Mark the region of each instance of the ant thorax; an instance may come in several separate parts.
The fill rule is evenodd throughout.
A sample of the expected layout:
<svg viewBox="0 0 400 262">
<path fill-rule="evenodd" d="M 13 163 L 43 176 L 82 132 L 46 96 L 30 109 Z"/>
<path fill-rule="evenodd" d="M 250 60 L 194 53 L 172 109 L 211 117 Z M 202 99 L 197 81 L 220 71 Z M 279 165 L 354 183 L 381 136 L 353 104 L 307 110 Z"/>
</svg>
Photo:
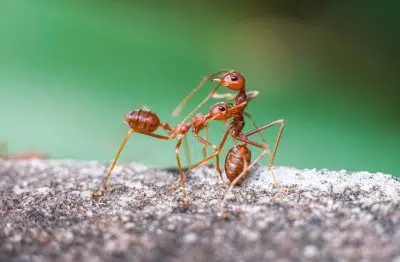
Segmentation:
<svg viewBox="0 0 400 262">
<path fill-rule="evenodd" d="M 245 91 L 243 90 L 242 90 L 235 96 L 234 100 L 234 104 L 235 106 L 243 103 L 248 101 L 248 99 Z"/>
<path fill-rule="evenodd" d="M 209 115 L 208 113 L 207 115 L 201 114 L 197 114 L 193 119 L 191 123 L 191 125 L 192 125 L 194 129 L 198 129 L 204 127 L 204 125 Z"/>
<path fill-rule="evenodd" d="M 175 133 L 179 135 L 182 134 L 182 135 L 187 133 L 191 127 L 193 125 L 183 122 L 179 124 L 178 124 L 175 129 Z"/>
</svg>

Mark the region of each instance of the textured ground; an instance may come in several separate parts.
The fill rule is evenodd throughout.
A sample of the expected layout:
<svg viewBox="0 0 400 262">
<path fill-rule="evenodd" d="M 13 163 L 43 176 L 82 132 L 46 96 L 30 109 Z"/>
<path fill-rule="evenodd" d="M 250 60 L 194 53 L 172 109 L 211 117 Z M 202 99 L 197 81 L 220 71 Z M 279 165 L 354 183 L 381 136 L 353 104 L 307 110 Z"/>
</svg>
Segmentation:
<svg viewBox="0 0 400 262">
<path fill-rule="evenodd" d="M 187 211 L 180 209 L 181 191 L 170 191 L 170 185 L 176 175 L 173 170 L 157 170 L 134 164 L 117 167 L 117 176 L 112 176 L 110 189 L 100 199 L 91 199 L 91 193 L 99 184 L 108 166 L 94 162 L 60 161 L 36 161 L 13 162 L 0 160 L 0 261 L 205 261 L 400 261 L 400 182 L 388 175 L 363 172 L 353 173 L 322 170 L 301 170 L 282 167 L 277 169 L 278 178 L 295 192 L 287 196 L 272 187 L 270 173 L 261 168 L 256 169 L 245 183 L 230 195 L 228 205 L 231 217 L 228 221 L 216 216 L 226 188 L 219 183 L 217 174 L 208 167 L 197 169 L 188 181 L 191 205 Z"/>
</svg>

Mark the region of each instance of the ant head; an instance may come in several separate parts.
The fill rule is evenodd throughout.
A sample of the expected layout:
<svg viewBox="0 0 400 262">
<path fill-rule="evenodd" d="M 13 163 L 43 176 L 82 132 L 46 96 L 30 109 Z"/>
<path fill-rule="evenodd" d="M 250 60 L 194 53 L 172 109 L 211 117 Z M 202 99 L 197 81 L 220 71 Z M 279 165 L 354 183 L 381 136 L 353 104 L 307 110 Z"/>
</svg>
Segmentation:
<svg viewBox="0 0 400 262">
<path fill-rule="evenodd" d="M 209 118 L 211 118 L 217 120 L 225 120 L 229 118 L 230 117 L 227 112 L 231 107 L 232 106 L 224 102 L 219 102 L 211 107 L 209 115 L 208 119 Z"/>
<path fill-rule="evenodd" d="M 211 80 L 217 82 L 218 82 L 222 85 L 230 89 L 235 90 L 244 90 L 245 86 L 245 78 L 237 71 L 230 71 L 221 77 L 218 77 Z"/>
</svg>

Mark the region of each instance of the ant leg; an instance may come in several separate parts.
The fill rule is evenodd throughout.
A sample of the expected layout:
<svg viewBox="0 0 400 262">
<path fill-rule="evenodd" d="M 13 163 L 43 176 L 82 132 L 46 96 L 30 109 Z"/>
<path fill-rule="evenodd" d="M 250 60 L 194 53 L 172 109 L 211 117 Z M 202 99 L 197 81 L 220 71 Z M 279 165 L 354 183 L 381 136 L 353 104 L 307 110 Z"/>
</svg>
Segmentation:
<svg viewBox="0 0 400 262">
<path fill-rule="evenodd" d="M 226 93 L 222 94 L 218 93 L 216 93 L 211 97 L 214 99 L 220 99 L 233 100 L 236 95 L 232 93 Z"/>
<path fill-rule="evenodd" d="M 201 107 L 216 93 L 220 86 L 220 84 L 218 84 L 203 101 L 194 109 L 183 119 L 183 122 L 187 122 L 190 117 Z"/>
<path fill-rule="evenodd" d="M 199 135 L 195 133 L 194 135 L 197 140 L 202 143 L 204 148 L 208 145 L 213 147 L 213 148 L 216 153 L 218 149 L 217 146 L 212 143 L 208 140 L 199 136 Z M 222 172 L 220 167 L 219 154 L 218 154 L 214 157 L 216 157 L 216 168 L 220 176 L 222 182 L 224 182 L 222 175 Z M 207 157 L 206 153 L 203 158 L 207 158 Z"/>
<path fill-rule="evenodd" d="M 252 90 L 254 91 L 250 91 L 246 92 L 246 93 L 248 100 L 252 100 L 253 99 L 259 95 L 259 92 L 256 90 Z"/>
<path fill-rule="evenodd" d="M 131 135 L 134 131 L 133 129 L 129 129 L 125 137 L 124 138 L 120 147 L 117 154 L 112 163 L 105 178 L 104 178 L 100 187 L 98 190 L 92 193 L 93 196 L 97 197 L 101 196 L 104 189 L 106 189 L 107 182 L 111 174 L 111 173 L 115 166 L 119 158 L 122 151 L 125 146 Z"/>
<path fill-rule="evenodd" d="M 215 152 L 209 156 L 198 162 L 189 167 L 187 171 L 183 174 L 184 177 L 191 171 L 195 168 L 207 162 L 215 157 L 219 155 L 225 143 L 230 132 L 232 128 L 231 125 L 226 131 L 221 141 L 219 146 Z M 172 187 L 173 190 L 174 188 L 175 182 Z"/>
<path fill-rule="evenodd" d="M 231 193 L 234 186 L 252 169 L 254 165 L 262 159 L 267 153 L 267 152 L 265 149 L 249 166 L 247 162 L 243 157 L 244 167 L 244 168 L 240 175 L 233 180 L 230 185 L 221 203 L 220 210 L 220 215 L 224 216 L 226 215 L 225 210 L 225 204 L 227 200 L 227 196 Z"/>
<path fill-rule="evenodd" d="M 252 116 L 248 112 L 244 112 L 244 114 L 248 119 L 249 117 L 250 122 L 252 122 L 254 128 L 257 129 L 258 129 L 258 127 Z M 264 145 L 268 147 L 267 141 L 265 139 L 262 133 L 263 132 L 258 132 L 260 139 Z M 269 169 L 271 169 L 274 182 L 275 185 L 278 185 L 276 178 L 276 175 L 273 169 L 271 168 Z M 258 95 L 258 93 L 256 90 L 257 94 L 255 95 Z"/>
<path fill-rule="evenodd" d="M 206 158 L 207 154 L 207 144 L 209 145 L 213 145 L 210 143 L 205 143 L 201 141 L 199 141 L 203 143 L 202 150 L 203 158 Z M 208 126 L 207 124 L 204 128 L 204 132 L 205 140 L 209 139 L 208 138 Z M 195 137 L 198 138 L 196 137 L 197 135 L 196 133 Z M 216 148 L 217 147 L 213 148 L 216 149 Z"/>
<path fill-rule="evenodd" d="M 270 164 L 271 165 L 273 165 L 273 163 L 279 144 L 283 131 L 285 124 L 284 118 L 279 120 L 275 121 L 267 125 L 263 126 L 259 128 L 249 132 L 244 135 L 247 137 L 248 137 L 256 133 L 262 132 L 261 131 L 273 126 L 279 124 L 280 126 L 274 148 L 271 159 Z"/>
<path fill-rule="evenodd" d="M 184 98 L 173 112 L 172 115 L 174 116 L 178 116 L 182 110 L 184 105 L 185 105 L 190 98 L 208 81 L 209 81 L 218 75 L 222 73 L 225 73 L 230 71 L 228 70 L 222 70 L 205 77 L 204 77 L 200 83 L 185 97 Z M 215 94 L 220 85 L 219 83 L 206 98 L 184 119 L 190 118 L 189 117 L 194 113 L 204 104 Z"/>
<path fill-rule="evenodd" d="M 7 152 L 7 144 L 2 142 L 0 142 L 0 158 L 4 158 L 4 160 L 7 156 L 6 154 Z"/>
<path fill-rule="evenodd" d="M 245 134 L 245 137 L 248 137 L 256 133 L 262 132 L 261 131 L 273 126 L 276 125 L 280 124 L 280 128 L 278 132 L 277 139 L 276 138 L 274 149 L 271 157 L 270 158 L 269 165 L 268 165 L 271 170 L 274 180 L 275 185 L 279 188 L 279 185 L 276 180 L 276 176 L 275 171 L 273 167 L 273 165 L 275 157 L 279 144 L 283 131 L 285 123 L 284 119 L 281 119 L 256 129 Z"/>
<path fill-rule="evenodd" d="M 187 138 L 185 135 L 183 143 L 184 145 L 186 160 L 187 161 L 189 166 L 191 165 L 191 161 L 189 145 L 187 139 Z M 164 122 L 161 122 L 160 125 L 168 134 L 172 134 L 174 131 L 174 129 L 168 124 Z"/>
<path fill-rule="evenodd" d="M 233 100 L 236 95 L 232 93 L 226 93 L 222 94 L 218 93 L 216 93 L 211 97 L 215 99 L 220 99 Z M 256 90 L 252 91 L 247 91 L 246 94 L 248 100 L 252 100 L 253 99 L 259 95 L 259 92 Z"/>
<path fill-rule="evenodd" d="M 209 157 L 205 156 L 202 161 L 199 162 L 189 167 L 189 168 L 185 174 L 184 175 L 184 176 L 193 169 L 203 163 L 207 162 L 213 158 L 214 157 L 216 157 L 216 168 L 219 173 L 221 181 L 225 183 L 222 176 L 222 172 L 220 168 L 219 161 L 219 153 L 217 146 L 216 146 L 208 140 L 199 136 L 198 134 L 194 133 L 195 138 L 204 145 L 208 145 L 213 147 L 215 151 L 216 152 L 210 156 Z M 175 180 L 171 187 L 175 191 L 177 187 L 179 182 L 179 179 Z M 222 142 L 225 143 L 225 142 L 226 141 Z M 217 153 L 218 151 L 218 154 L 215 154 Z"/>
<path fill-rule="evenodd" d="M 130 137 L 132 133 L 136 132 L 150 136 L 165 140 L 169 140 L 173 137 L 159 135 L 157 134 L 150 133 L 138 131 L 137 130 L 129 129 L 123 140 L 118 152 L 111 165 L 106 176 L 103 180 L 101 185 L 98 190 L 94 191 L 91 196 L 97 197 L 101 196 L 103 191 L 106 189 L 108 181 L 112 171 L 114 168 L 119 158 L 122 151 Z"/>
<path fill-rule="evenodd" d="M 183 142 L 184 146 L 184 148 L 186 159 L 188 166 L 192 165 L 191 164 L 191 160 L 190 151 L 189 144 L 187 138 L 187 137 L 185 134 Z"/>
<path fill-rule="evenodd" d="M 183 139 L 184 138 L 179 138 L 177 143 L 175 152 L 176 156 L 177 162 L 180 178 L 180 180 L 182 187 L 184 197 L 183 202 L 183 208 L 187 209 L 188 207 L 188 197 L 186 189 L 185 181 L 184 179 L 183 172 L 180 159 L 179 149 L 182 143 Z"/>
<path fill-rule="evenodd" d="M 235 136 L 234 139 L 238 140 L 246 144 L 249 144 L 259 148 L 267 152 L 265 153 L 268 154 L 270 153 L 269 148 L 267 145 L 262 145 L 258 143 L 248 139 L 246 135 L 238 135 L 240 136 Z M 280 187 L 278 183 L 277 182 L 275 173 L 273 169 L 272 168 L 270 168 L 270 164 L 269 166 L 270 170 L 271 169 L 273 178 L 275 187 L 279 188 Z"/>
<path fill-rule="evenodd" d="M 255 129 L 258 129 L 258 127 L 256 123 L 250 113 L 246 112 L 244 112 L 244 114 L 250 121 Z M 259 131 L 259 136 L 261 141 L 262 141 L 264 145 L 267 145 L 267 141 L 265 139 L 262 133 L 260 132 Z"/>
</svg>

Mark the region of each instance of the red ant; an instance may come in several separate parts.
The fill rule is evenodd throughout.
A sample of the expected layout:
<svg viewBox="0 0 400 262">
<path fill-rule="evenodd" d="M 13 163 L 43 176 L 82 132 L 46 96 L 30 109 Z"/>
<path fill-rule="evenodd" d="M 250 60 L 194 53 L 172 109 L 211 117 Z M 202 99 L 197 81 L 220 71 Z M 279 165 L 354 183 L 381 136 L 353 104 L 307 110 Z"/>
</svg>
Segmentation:
<svg viewBox="0 0 400 262">
<path fill-rule="evenodd" d="M 183 205 L 184 209 L 188 207 L 188 200 L 184 178 L 183 172 L 180 159 L 179 149 L 186 134 L 192 129 L 193 132 L 196 139 L 202 143 L 215 147 L 211 142 L 206 139 L 199 136 L 198 133 L 206 126 L 209 121 L 216 120 L 223 120 L 231 118 L 235 112 L 228 109 L 232 108 L 227 103 L 221 102 L 212 106 L 208 114 L 199 114 L 194 117 L 191 122 L 187 123 L 183 121 L 174 128 L 164 122 L 161 122 L 158 116 L 153 112 L 141 109 L 134 110 L 131 112 L 125 115 L 124 119 L 126 123 L 130 128 L 122 142 L 117 154 L 110 167 L 107 174 L 98 190 L 94 191 L 92 195 L 95 197 L 100 197 L 105 189 L 106 189 L 108 180 L 119 158 L 122 151 L 131 135 L 135 132 L 164 140 L 168 140 L 177 138 L 178 140 L 175 151 L 180 178 L 184 196 Z M 167 136 L 154 133 L 160 126 L 168 134 Z M 218 155 L 216 155 L 218 163 Z M 220 170 L 219 165 L 218 166 L 218 170 Z"/>
<path fill-rule="evenodd" d="M 282 119 L 263 126 L 246 133 L 242 133 L 243 124 L 234 119 L 225 133 L 218 147 L 212 155 L 208 156 L 194 165 L 190 166 L 183 176 L 185 176 L 192 170 L 200 165 L 209 161 L 213 158 L 217 156 L 217 169 L 220 174 L 221 179 L 223 180 L 219 166 L 219 162 L 218 157 L 230 133 L 235 140 L 242 142 L 240 145 L 236 145 L 229 150 L 226 157 L 224 166 L 226 175 L 229 181 L 224 183 L 230 186 L 221 204 L 221 214 L 225 214 L 223 212 L 227 196 L 232 190 L 235 185 L 240 185 L 247 177 L 249 172 L 253 167 L 257 163 L 267 154 L 269 154 L 269 148 L 265 146 L 248 139 L 251 136 L 279 123 L 281 126 L 279 130 L 274 149 L 271 157 L 269 166 L 272 171 L 273 163 L 283 130 L 284 124 L 284 120 Z M 249 165 L 251 158 L 251 151 L 247 148 L 248 143 L 263 150 L 259 156 Z M 230 110 L 236 109 L 233 107 L 228 109 L 228 113 L 223 116 L 232 116 Z M 283 189 L 284 193 L 288 193 L 288 189 Z M 176 188 L 176 181 L 172 186 Z M 279 183 L 274 185 L 280 188 Z M 220 120 L 228 120 L 221 117 Z"/>
<path fill-rule="evenodd" d="M 178 106 L 172 115 L 177 115 L 191 96 L 196 92 L 208 81 L 218 82 L 218 84 L 209 94 L 188 116 L 192 115 L 199 108 L 208 101 L 211 97 L 218 98 L 222 97 L 225 98 L 233 98 L 234 102 L 233 107 L 228 110 L 234 111 L 232 123 L 226 132 L 216 152 L 210 156 L 195 164 L 189 168 L 185 175 L 194 168 L 208 161 L 219 154 L 225 141 L 230 131 L 232 137 L 236 140 L 245 144 L 250 144 L 259 148 L 266 152 L 264 153 L 269 155 L 269 150 L 267 146 L 258 143 L 247 139 L 247 137 L 256 133 L 259 133 L 264 144 L 266 143 L 260 132 L 265 129 L 275 125 L 280 124 L 280 129 L 276 140 L 274 149 L 268 165 L 272 172 L 275 185 L 279 187 L 273 167 L 273 163 L 283 130 L 284 126 L 284 121 L 283 119 L 275 121 L 263 127 L 257 128 L 255 123 L 250 114 L 244 111 L 251 99 L 258 95 L 258 91 L 246 92 L 245 85 L 245 78 L 241 73 L 235 70 L 222 70 L 204 78 L 189 95 L 186 96 Z M 256 129 L 246 134 L 241 133 L 245 123 L 244 116 L 249 117 Z M 221 85 L 229 89 L 239 91 L 236 96 L 229 94 L 221 95 L 217 94 L 217 90 Z M 221 77 L 217 76 L 223 74 Z M 218 165 L 218 159 L 217 161 L 217 167 Z"/>
<path fill-rule="evenodd" d="M 5 149 L 7 148 L 6 143 L 0 143 L 0 159 L 9 160 L 21 160 L 40 159 L 46 159 L 47 157 L 47 156 L 39 152 L 24 152 L 17 154 L 13 155 L 4 153 L 8 150 Z"/>
</svg>

